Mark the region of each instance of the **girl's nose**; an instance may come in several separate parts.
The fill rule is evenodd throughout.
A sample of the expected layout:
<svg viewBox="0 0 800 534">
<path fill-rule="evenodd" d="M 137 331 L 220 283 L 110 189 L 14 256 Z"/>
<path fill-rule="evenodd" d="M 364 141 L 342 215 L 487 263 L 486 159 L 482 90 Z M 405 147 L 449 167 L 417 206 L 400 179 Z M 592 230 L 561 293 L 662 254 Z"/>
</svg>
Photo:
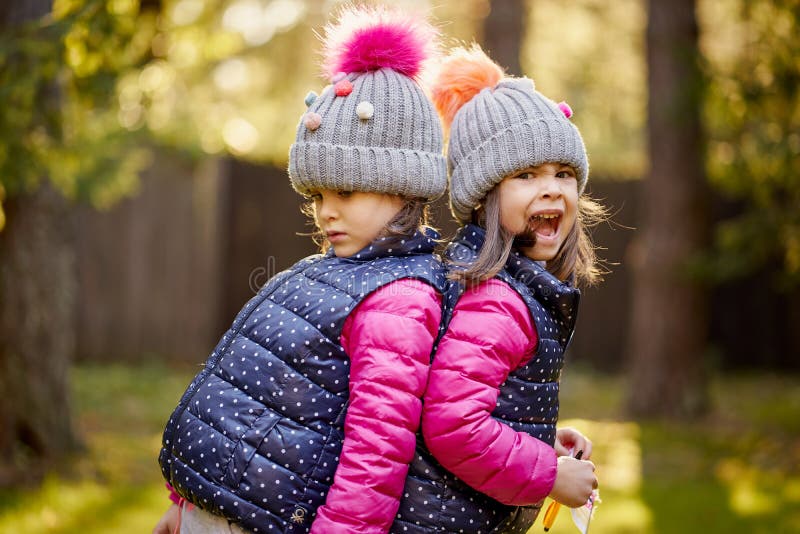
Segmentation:
<svg viewBox="0 0 800 534">
<path fill-rule="evenodd" d="M 322 220 L 334 220 L 337 216 L 338 212 L 335 203 L 332 199 L 324 199 L 318 201 L 317 206 L 317 211 L 318 217 Z"/>
<path fill-rule="evenodd" d="M 544 198 L 556 198 L 562 195 L 558 176 L 548 174 L 548 175 L 540 177 L 539 181 L 540 189 L 540 195 Z"/>
</svg>

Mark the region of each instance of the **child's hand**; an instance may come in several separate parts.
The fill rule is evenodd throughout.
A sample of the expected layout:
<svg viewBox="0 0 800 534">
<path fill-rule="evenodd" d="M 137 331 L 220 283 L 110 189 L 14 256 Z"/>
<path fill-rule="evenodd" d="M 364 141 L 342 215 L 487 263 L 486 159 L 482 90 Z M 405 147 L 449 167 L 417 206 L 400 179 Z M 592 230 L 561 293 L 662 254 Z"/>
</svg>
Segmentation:
<svg viewBox="0 0 800 534">
<path fill-rule="evenodd" d="M 173 534 L 178 523 L 179 509 L 177 505 L 173 504 L 163 515 L 153 530 L 153 534 Z"/>
<path fill-rule="evenodd" d="M 592 448 L 592 442 L 576 429 L 569 427 L 557 429 L 555 446 L 554 447 L 558 456 L 574 456 L 577 451 L 583 451 L 582 457 L 585 461 L 591 458 Z"/>
<path fill-rule="evenodd" d="M 598 487 L 597 479 L 594 473 L 595 467 L 591 461 L 581 460 L 568 456 L 562 456 L 558 458 L 556 481 L 550 494 L 551 498 L 569 507 L 574 508 L 584 505 L 592 494 L 592 490 Z"/>
</svg>

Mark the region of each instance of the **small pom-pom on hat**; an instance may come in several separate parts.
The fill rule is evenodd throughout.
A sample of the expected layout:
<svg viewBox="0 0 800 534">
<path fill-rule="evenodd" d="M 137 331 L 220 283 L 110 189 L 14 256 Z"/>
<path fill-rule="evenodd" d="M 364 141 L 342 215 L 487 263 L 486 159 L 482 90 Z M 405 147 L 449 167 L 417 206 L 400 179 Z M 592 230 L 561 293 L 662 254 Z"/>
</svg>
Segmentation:
<svg viewBox="0 0 800 534">
<path fill-rule="evenodd" d="M 470 48 L 458 47 L 452 50 L 442 61 L 431 89 L 433 102 L 442 119 L 444 127 L 448 129 L 459 109 L 481 91 L 486 88 L 493 88 L 504 78 L 504 72 L 502 68 L 489 58 L 477 44 L 473 44 Z"/>
<path fill-rule="evenodd" d="M 367 120 L 372 118 L 374 114 L 374 108 L 373 104 L 367 101 L 361 101 L 356 108 L 356 113 L 359 118 L 363 120 Z"/>
<path fill-rule="evenodd" d="M 573 116 L 573 112 L 571 108 L 567 102 L 563 101 L 562 101 L 557 104 L 557 105 L 567 119 L 569 119 Z"/>
<path fill-rule="evenodd" d="M 334 88 L 335 94 L 338 96 L 346 96 L 350 94 L 353 90 L 353 86 L 351 82 L 347 79 L 343 79 L 335 83 Z"/>
<path fill-rule="evenodd" d="M 318 97 L 318 95 L 313 91 L 309 91 L 306 96 L 304 100 L 306 107 L 310 107 Z"/>
<path fill-rule="evenodd" d="M 303 123 L 305 127 L 309 130 L 314 131 L 318 129 L 321 124 L 322 119 L 318 113 L 312 112 L 307 112 L 303 117 Z"/>
<path fill-rule="evenodd" d="M 363 7 L 350 7 L 341 12 L 336 22 L 325 27 L 323 65 L 326 75 L 330 78 L 341 72 L 350 73 L 362 73 L 387 68 L 392 69 L 408 77 L 415 77 L 421 72 L 423 63 L 436 55 L 438 48 L 437 39 L 438 31 L 423 19 L 396 10 L 383 7 Z"/>
</svg>

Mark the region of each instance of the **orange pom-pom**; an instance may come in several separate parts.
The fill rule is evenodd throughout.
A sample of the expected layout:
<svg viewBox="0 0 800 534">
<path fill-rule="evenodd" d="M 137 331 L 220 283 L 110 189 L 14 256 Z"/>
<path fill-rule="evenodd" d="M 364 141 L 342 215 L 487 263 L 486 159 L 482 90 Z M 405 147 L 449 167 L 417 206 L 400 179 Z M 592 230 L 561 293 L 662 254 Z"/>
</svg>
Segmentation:
<svg viewBox="0 0 800 534">
<path fill-rule="evenodd" d="M 482 90 L 486 88 L 494 88 L 504 77 L 504 70 L 489 58 L 477 44 L 473 44 L 469 49 L 459 47 L 452 50 L 442 61 L 431 89 L 432 99 L 446 129 L 449 128 L 458 110 Z"/>
</svg>

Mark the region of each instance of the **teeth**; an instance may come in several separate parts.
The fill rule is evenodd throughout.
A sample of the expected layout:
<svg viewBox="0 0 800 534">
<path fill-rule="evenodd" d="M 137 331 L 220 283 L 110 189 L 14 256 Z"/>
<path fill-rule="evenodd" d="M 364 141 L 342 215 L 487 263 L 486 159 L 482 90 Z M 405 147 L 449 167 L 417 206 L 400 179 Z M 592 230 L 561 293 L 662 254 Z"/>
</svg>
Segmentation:
<svg viewBox="0 0 800 534">
<path fill-rule="evenodd" d="M 540 215 L 535 215 L 534 218 L 549 219 L 557 218 L 559 216 L 555 214 L 542 214 Z"/>
</svg>

